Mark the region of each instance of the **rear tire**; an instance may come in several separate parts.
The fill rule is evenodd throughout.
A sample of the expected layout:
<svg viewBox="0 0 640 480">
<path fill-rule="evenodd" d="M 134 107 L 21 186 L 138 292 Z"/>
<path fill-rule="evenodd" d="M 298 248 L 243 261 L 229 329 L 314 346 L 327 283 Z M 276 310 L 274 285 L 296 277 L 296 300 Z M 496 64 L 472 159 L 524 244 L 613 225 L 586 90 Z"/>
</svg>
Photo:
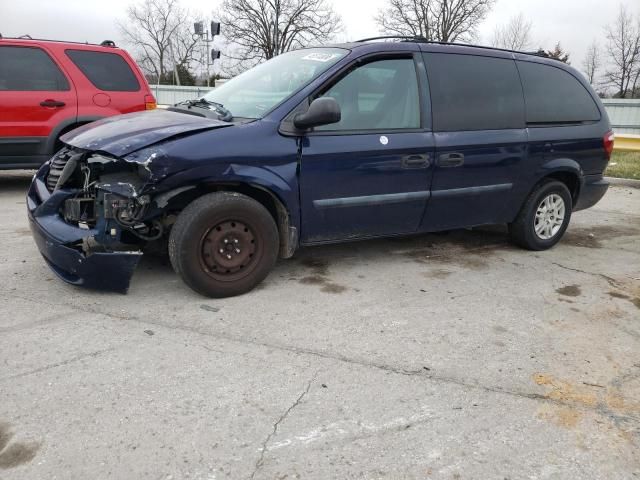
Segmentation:
<svg viewBox="0 0 640 480">
<path fill-rule="evenodd" d="M 538 185 L 527 199 L 514 222 L 509 225 L 511 238 L 514 243 L 526 249 L 537 251 L 549 249 L 555 245 L 561 239 L 569 224 L 572 210 L 572 197 L 567 187 L 564 183 L 548 178 Z"/>
<path fill-rule="evenodd" d="M 271 215 L 263 205 L 244 195 L 234 192 L 217 192 L 200 197 L 190 204 L 180 213 L 171 231 L 168 250 L 171 263 L 174 269 L 187 285 L 200 294 L 217 298 L 234 296 L 248 292 L 265 279 L 277 261 L 279 240 L 277 227 Z"/>
</svg>

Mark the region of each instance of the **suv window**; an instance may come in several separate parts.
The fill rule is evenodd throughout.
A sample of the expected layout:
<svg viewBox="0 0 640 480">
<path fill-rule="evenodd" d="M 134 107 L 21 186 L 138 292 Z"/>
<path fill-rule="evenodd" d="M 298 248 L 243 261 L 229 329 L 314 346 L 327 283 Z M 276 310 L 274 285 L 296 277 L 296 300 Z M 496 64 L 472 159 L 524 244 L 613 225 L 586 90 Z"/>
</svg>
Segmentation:
<svg viewBox="0 0 640 480">
<path fill-rule="evenodd" d="M 524 89 L 527 107 L 527 123 L 573 123 L 587 121 L 596 121 L 600 119 L 600 113 L 595 102 L 585 87 L 571 74 L 561 69 L 548 65 L 537 63 L 518 61 L 518 65 Z"/>
<path fill-rule="evenodd" d="M 420 103 L 417 78 L 413 58 L 374 61 L 353 70 L 328 89 L 322 96 L 334 97 L 341 107 L 341 121 L 335 124 L 318 127 L 317 130 L 332 131 L 358 131 L 375 130 L 416 129 L 420 128 Z"/>
<path fill-rule="evenodd" d="M 140 90 L 140 84 L 128 64 L 120 55 L 113 53 L 82 50 L 66 50 L 66 54 L 90 81 L 97 88 L 104 91 L 116 91 L 131 92 Z"/>
<path fill-rule="evenodd" d="M 513 60 L 489 57 L 456 54 L 424 53 L 431 93 L 434 131 L 462 131 L 525 128 L 525 115 L 524 98 L 517 68 Z"/>
<path fill-rule="evenodd" d="M 62 72 L 47 53 L 40 48 L 15 46 L 0 46 L 0 90 L 5 91 L 64 91 L 69 90 L 69 83 Z"/>
</svg>

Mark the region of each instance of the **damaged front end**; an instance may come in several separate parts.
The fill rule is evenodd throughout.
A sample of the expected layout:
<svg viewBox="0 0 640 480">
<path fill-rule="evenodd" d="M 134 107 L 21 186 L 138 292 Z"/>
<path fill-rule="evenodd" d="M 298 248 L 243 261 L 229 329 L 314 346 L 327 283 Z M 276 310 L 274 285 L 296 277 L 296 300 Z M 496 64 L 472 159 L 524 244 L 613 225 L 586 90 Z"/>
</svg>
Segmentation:
<svg viewBox="0 0 640 480">
<path fill-rule="evenodd" d="M 125 293 L 147 242 L 160 239 L 170 221 L 145 192 L 154 179 L 149 162 L 129 161 L 104 154 L 69 147 L 58 152 L 35 176 L 27 196 L 30 226 L 39 249 L 52 270 L 64 281 L 73 284 Z"/>
</svg>

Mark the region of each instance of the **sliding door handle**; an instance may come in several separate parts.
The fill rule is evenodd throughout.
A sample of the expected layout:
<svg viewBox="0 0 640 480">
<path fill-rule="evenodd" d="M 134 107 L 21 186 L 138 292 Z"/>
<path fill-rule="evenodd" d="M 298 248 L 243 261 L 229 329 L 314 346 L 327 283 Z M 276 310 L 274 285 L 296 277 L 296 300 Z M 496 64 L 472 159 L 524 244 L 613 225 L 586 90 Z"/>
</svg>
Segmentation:
<svg viewBox="0 0 640 480">
<path fill-rule="evenodd" d="M 446 154 L 441 154 L 438 158 L 438 166 L 443 167 L 456 167 L 464 165 L 464 154 L 460 153 L 448 153 Z"/>
</svg>

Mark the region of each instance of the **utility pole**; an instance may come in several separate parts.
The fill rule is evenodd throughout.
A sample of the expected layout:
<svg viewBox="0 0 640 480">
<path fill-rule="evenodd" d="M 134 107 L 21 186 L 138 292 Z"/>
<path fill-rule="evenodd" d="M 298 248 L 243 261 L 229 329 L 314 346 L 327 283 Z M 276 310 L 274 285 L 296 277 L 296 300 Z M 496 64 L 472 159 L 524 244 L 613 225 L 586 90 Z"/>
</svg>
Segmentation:
<svg viewBox="0 0 640 480">
<path fill-rule="evenodd" d="M 170 55 L 171 55 L 173 67 L 174 80 L 176 85 L 179 86 L 181 85 L 179 76 L 178 69 L 175 58 L 175 56 L 173 48 L 173 43 L 169 42 Z"/>
<path fill-rule="evenodd" d="M 280 4 L 280 0 L 275 0 L 275 9 L 274 32 L 274 47 L 273 51 L 274 53 L 274 57 L 279 55 L 279 24 Z"/>
</svg>

